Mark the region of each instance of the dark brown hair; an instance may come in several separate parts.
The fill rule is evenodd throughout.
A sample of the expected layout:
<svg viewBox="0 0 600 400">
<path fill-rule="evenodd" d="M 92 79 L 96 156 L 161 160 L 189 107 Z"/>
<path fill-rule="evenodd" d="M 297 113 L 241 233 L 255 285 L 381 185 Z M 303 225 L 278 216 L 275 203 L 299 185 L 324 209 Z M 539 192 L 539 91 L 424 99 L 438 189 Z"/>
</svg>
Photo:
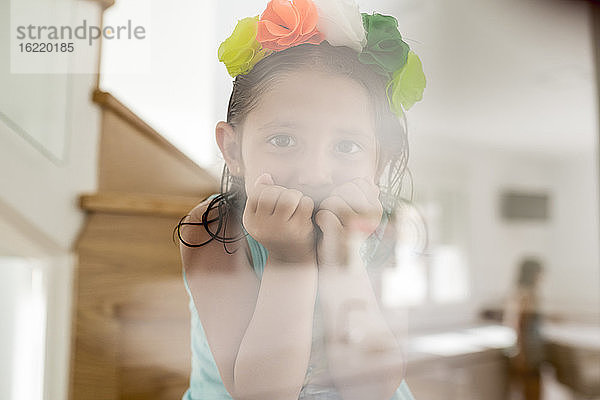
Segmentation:
<svg viewBox="0 0 600 400">
<path fill-rule="evenodd" d="M 399 118 L 391 112 L 386 93 L 388 78 L 377 73 L 374 68 L 359 62 L 356 51 L 346 47 L 334 47 L 324 41 L 320 45 L 305 44 L 293 47 L 273 54 L 258 62 L 247 75 L 239 75 L 235 78 L 227 112 L 227 121 L 239 135 L 246 117 L 257 105 L 268 90 L 292 72 L 307 69 L 343 75 L 355 80 L 367 89 L 372 106 L 379 154 L 377 170 L 381 175 L 379 182 L 381 203 L 388 217 L 392 218 L 397 207 L 406 202 L 402 197 L 402 182 L 407 170 L 408 150 L 406 123 L 404 116 Z M 220 193 L 211 200 L 200 222 L 182 222 L 187 216 L 183 217 L 176 228 L 179 239 L 185 246 L 196 247 L 201 246 L 213 240 L 221 241 L 228 252 L 226 245 L 242 238 L 227 237 L 224 235 L 229 218 L 240 224 L 246 196 L 243 178 L 233 177 L 225 163 L 222 174 Z M 211 237 L 205 243 L 195 244 L 186 243 L 181 236 L 181 228 L 185 225 L 202 225 Z M 212 210 L 216 210 L 219 214 L 212 220 L 208 217 Z M 214 232 L 209 229 L 209 224 L 219 221 Z"/>
<path fill-rule="evenodd" d="M 517 285 L 522 288 L 532 288 L 535 284 L 539 276 L 543 271 L 543 267 L 541 261 L 534 257 L 526 257 L 521 261 L 519 265 L 517 281 Z"/>
</svg>

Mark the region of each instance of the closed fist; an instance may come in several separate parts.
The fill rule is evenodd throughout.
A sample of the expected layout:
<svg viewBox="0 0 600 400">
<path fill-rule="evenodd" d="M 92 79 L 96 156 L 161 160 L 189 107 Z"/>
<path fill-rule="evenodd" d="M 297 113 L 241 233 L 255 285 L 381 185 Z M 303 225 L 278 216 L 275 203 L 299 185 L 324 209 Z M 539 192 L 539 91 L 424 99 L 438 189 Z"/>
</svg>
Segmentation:
<svg viewBox="0 0 600 400">
<path fill-rule="evenodd" d="M 317 261 L 320 266 L 340 266 L 347 265 L 349 258 L 349 252 L 358 252 L 359 248 L 349 248 L 349 240 L 352 234 L 359 238 L 361 243 L 376 229 L 382 217 L 383 209 L 379 199 L 379 188 L 373 183 L 364 178 L 356 178 L 335 188 L 330 195 L 321 202 L 315 216 L 315 222 L 322 233 L 318 238 L 317 249 Z"/>
<path fill-rule="evenodd" d="M 269 251 L 269 260 L 282 263 L 315 262 L 316 258 L 315 249 L 315 230 L 311 218 L 314 208 L 314 203 L 312 199 L 297 190 L 275 185 L 270 174 L 266 173 L 258 177 L 249 193 L 243 215 L 243 223 L 247 231 Z"/>
</svg>

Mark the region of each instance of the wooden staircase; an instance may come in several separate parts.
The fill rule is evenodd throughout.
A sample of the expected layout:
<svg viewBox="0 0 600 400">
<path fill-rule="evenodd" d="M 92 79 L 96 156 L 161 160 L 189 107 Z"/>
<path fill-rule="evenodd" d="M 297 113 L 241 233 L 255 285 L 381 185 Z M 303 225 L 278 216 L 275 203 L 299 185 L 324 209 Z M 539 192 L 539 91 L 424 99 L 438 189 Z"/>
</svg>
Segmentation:
<svg viewBox="0 0 600 400">
<path fill-rule="evenodd" d="M 79 260 L 75 273 L 72 353 L 70 381 L 70 400 L 103 399 L 180 399 L 189 384 L 190 350 L 188 298 L 183 284 L 178 243 L 172 241 L 172 233 L 179 220 L 203 198 L 219 190 L 217 180 L 198 166 L 109 93 L 95 90 L 92 99 L 102 108 L 102 122 L 98 164 L 99 176 L 98 193 L 80 195 L 80 206 L 87 214 L 87 220 L 74 247 Z"/>
</svg>

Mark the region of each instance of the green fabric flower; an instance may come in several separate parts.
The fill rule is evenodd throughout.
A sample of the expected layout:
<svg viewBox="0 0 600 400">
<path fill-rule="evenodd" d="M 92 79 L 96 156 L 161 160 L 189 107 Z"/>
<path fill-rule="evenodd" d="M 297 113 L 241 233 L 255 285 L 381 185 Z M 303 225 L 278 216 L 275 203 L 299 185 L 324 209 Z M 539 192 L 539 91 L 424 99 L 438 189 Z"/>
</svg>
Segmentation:
<svg viewBox="0 0 600 400">
<path fill-rule="evenodd" d="M 393 17 L 375 13 L 371 15 L 362 12 L 363 23 L 366 33 L 367 43 L 363 50 L 358 56 L 360 61 L 365 64 L 373 64 L 378 72 L 387 77 L 393 74 L 394 72 L 403 67 L 406 62 L 409 50 L 409 46 L 402 40 L 402 36 L 398 30 L 398 21 Z"/>
<path fill-rule="evenodd" d="M 426 86 L 426 81 L 421 62 L 417 55 L 411 51 L 407 57 L 407 61 L 403 68 L 395 72 L 392 79 L 387 86 L 388 99 L 392 111 L 400 117 L 403 113 L 403 109 L 407 110 L 413 106 L 415 102 L 422 100 L 423 91 Z"/>
<path fill-rule="evenodd" d="M 272 53 L 271 51 L 262 48 L 261 44 L 256 40 L 256 36 L 259 16 L 241 19 L 237 24 L 232 34 L 219 46 L 218 53 L 219 61 L 223 62 L 226 66 L 229 74 L 234 77 L 240 74 L 247 74 L 260 60 Z"/>
</svg>

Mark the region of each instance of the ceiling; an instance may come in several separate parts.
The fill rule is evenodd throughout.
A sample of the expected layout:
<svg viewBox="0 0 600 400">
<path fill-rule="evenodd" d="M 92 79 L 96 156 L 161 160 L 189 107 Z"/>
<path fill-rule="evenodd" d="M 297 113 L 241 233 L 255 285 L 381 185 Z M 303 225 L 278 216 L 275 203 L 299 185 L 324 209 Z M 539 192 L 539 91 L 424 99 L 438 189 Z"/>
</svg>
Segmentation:
<svg viewBox="0 0 600 400">
<path fill-rule="evenodd" d="M 578 1 L 524 0 L 411 0 L 395 1 L 359 0 L 361 11 L 389 13 L 397 17 L 405 40 L 420 57 L 427 77 L 427 86 L 423 100 L 407 112 L 410 135 L 439 136 L 521 151 L 558 154 L 596 150 L 598 134 L 597 97 L 591 38 L 591 20 L 586 2 Z"/>
</svg>

